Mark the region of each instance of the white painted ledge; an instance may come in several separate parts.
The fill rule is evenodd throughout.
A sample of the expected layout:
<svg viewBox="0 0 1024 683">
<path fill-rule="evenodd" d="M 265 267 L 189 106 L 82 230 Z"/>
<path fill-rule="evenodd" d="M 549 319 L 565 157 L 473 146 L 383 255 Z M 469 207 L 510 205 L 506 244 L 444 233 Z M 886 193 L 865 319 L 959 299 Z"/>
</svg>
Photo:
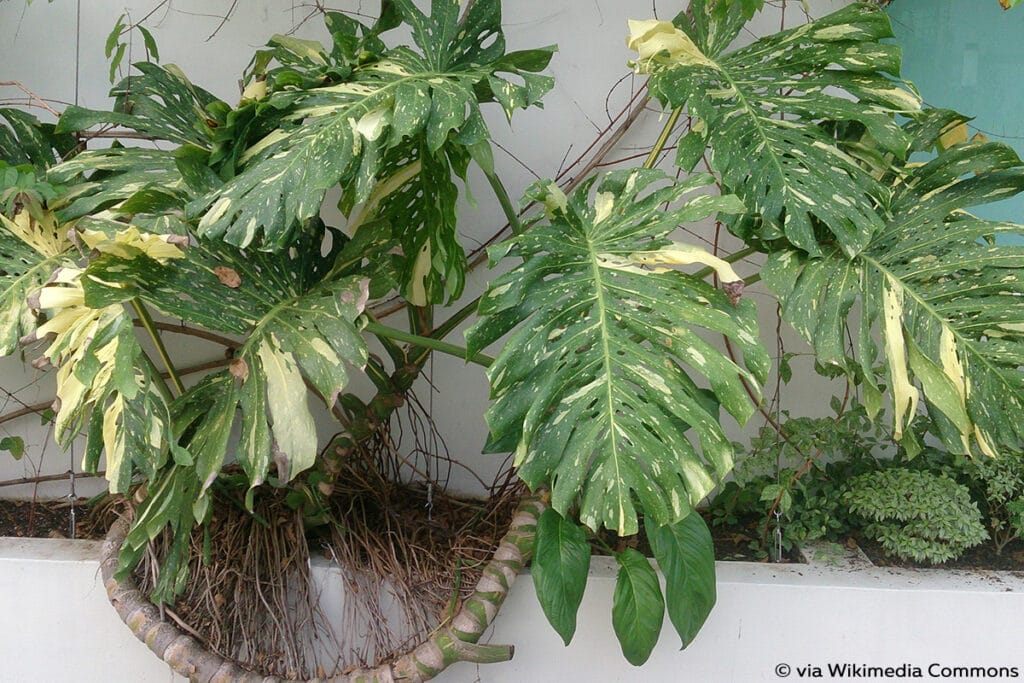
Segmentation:
<svg viewBox="0 0 1024 683">
<path fill-rule="evenodd" d="M 704 629 L 688 650 L 679 652 L 679 641 L 667 622 L 657 649 L 645 667 L 636 670 L 623 661 L 610 624 L 610 607 L 616 566 L 611 558 L 595 558 L 575 639 L 567 649 L 544 620 L 528 576 L 521 577 L 486 638 L 489 642 L 516 644 L 516 655 L 511 662 L 484 666 L 460 664 L 447 671 L 441 681 L 499 683 L 682 681 L 701 683 L 801 680 L 796 667 L 820 666 L 828 680 L 827 664 L 844 662 L 869 666 L 919 666 L 929 681 L 927 666 L 1016 666 L 1024 677 L 1024 658 L 1019 635 L 1024 624 L 1024 573 L 883 569 L 877 568 L 851 570 L 825 566 L 718 563 L 719 602 Z M 97 568 L 98 544 L 84 541 L 0 538 L 0 655 L 5 683 L 63 682 L 90 683 L 160 683 L 180 680 L 131 635 L 108 605 Z M 785 680 L 774 672 L 779 663 L 793 668 Z M 319 563 L 315 571 L 326 580 L 334 572 Z M 900 679 L 860 677 L 860 681 Z"/>
</svg>

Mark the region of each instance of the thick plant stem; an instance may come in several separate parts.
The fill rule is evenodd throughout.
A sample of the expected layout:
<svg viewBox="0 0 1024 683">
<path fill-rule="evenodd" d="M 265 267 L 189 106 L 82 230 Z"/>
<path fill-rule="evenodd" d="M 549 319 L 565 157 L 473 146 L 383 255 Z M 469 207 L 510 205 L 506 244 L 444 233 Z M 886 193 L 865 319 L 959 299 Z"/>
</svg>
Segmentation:
<svg viewBox="0 0 1024 683">
<path fill-rule="evenodd" d="M 682 112 L 682 108 L 680 107 L 672 111 L 653 148 L 643 165 L 643 169 L 651 169 L 656 165 L 661 154 L 667 144 L 668 140 L 678 121 Z"/>
<path fill-rule="evenodd" d="M 496 196 L 514 235 L 519 235 L 523 232 L 521 223 L 512 201 L 504 185 L 499 177 L 495 172 L 485 170 L 485 175 Z"/>
<path fill-rule="evenodd" d="M 466 348 L 435 339 L 406 332 L 370 321 L 364 329 L 369 333 L 409 343 L 418 346 L 430 349 L 461 358 L 488 368 L 495 360 L 489 356 L 479 353 L 469 356 Z"/>
<path fill-rule="evenodd" d="M 185 394 L 185 388 L 172 362 L 162 339 L 150 314 L 143 304 L 137 299 L 132 299 L 131 303 L 143 327 L 149 334 L 163 363 L 171 381 L 179 395 Z"/>
<path fill-rule="evenodd" d="M 513 647 L 505 645 L 478 645 L 478 641 L 490 625 L 532 552 L 537 521 L 547 506 L 545 494 L 525 494 L 516 509 L 510 527 L 484 570 L 475 590 L 452 620 L 435 631 L 420 645 L 409 653 L 374 668 L 357 670 L 328 679 L 315 679 L 327 683 L 419 683 L 432 679 L 453 663 L 461 661 L 488 663 L 510 660 L 514 653 Z M 160 620 L 160 611 L 141 593 L 131 576 L 119 582 L 113 577 L 118 567 L 118 554 L 129 527 L 128 519 L 121 519 L 113 525 L 103 545 L 101 559 L 101 572 L 110 602 L 134 635 L 175 671 L 191 680 L 206 683 L 284 683 L 283 679 L 268 677 L 245 669 L 236 663 L 204 648 L 191 636 L 184 633 L 176 626 Z"/>
</svg>

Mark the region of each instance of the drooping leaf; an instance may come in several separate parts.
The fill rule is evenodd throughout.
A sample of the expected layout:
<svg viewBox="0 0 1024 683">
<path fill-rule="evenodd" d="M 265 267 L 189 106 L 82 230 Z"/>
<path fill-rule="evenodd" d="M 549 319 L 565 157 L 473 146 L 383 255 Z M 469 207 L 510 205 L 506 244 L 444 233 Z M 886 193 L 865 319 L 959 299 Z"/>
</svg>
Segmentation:
<svg viewBox="0 0 1024 683">
<path fill-rule="evenodd" d="M 538 599 L 549 622 L 567 645 L 571 641 L 576 629 L 577 614 L 586 586 L 590 565 L 591 552 L 584 530 L 552 509 L 547 509 L 538 520 L 531 572 Z"/>
<path fill-rule="evenodd" d="M 647 559 L 635 549 L 629 548 L 616 557 L 619 567 L 613 599 L 612 620 L 614 630 L 625 658 L 635 666 L 640 666 L 646 662 L 658 641 L 664 618 L 665 605 L 657 575 Z"/>
<path fill-rule="evenodd" d="M 106 474 L 112 492 L 125 492 L 136 469 L 151 478 L 167 461 L 171 442 L 169 409 L 161 389 L 163 385 L 151 365 L 146 363 L 133 331 L 132 321 L 121 304 L 94 308 L 86 305 L 82 270 L 68 266 L 60 268 L 34 298 L 33 304 L 48 315 L 48 320 L 33 333 L 40 338 L 55 335 L 43 354 L 57 368 L 57 394 L 59 405 L 54 428 L 58 441 L 65 445 L 75 438 L 91 414 L 88 446 L 85 460 L 87 469 L 95 469 L 100 442 L 106 454 Z"/>
<path fill-rule="evenodd" d="M 17 349 L 19 340 L 33 333 L 41 321 L 26 299 L 41 286 L 67 257 L 72 246 L 54 215 L 48 211 L 31 211 L 26 207 L 11 219 L 0 213 L 0 254 L 5 265 L 0 276 L 0 355 L 9 355 Z"/>
<path fill-rule="evenodd" d="M 181 591 L 189 576 L 190 566 L 188 559 L 194 516 L 192 502 L 197 499 L 199 483 L 191 472 L 179 465 L 172 465 L 165 469 L 149 483 L 147 496 L 138 507 L 133 523 L 119 554 L 119 565 L 116 576 L 121 579 L 127 576 L 138 563 L 149 542 L 169 526 L 173 532 L 173 540 L 161 569 L 158 580 L 151 597 L 159 603 L 172 602 Z"/>
<path fill-rule="evenodd" d="M 687 647 L 702 627 L 716 601 L 716 590 L 714 548 L 710 532 L 700 515 L 693 512 L 675 524 L 645 527 L 654 555 L 666 579 L 665 599 L 669 616 L 681 639 L 683 648 Z"/>
<path fill-rule="evenodd" d="M 887 201 L 887 190 L 839 148 L 826 129 L 814 124 L 826 120 L 856 121 L 863 124 L 880 147 L 902 159 L 910 143 L 892 115 L 918 110 L 919 99 L 886 74 L 899 75 L 900 49 L 878 41 L 891 36 L 888 17 L 874 6 L 863 4 L 848 7 L 808 24 L 759 39 L 749 46 L 722 53 L 726 46 L 717 36 L 723 21 L 709 12 L 722 5 L 702 2 L 694 7 L 692 22 L 674 33 L 675 42 L 689 44 L 668 55 L 656 53 L 638 66 L 651 72 L 651 92 L 672 107 L 684 106 L 705 124 L 712 167 L 720 173 L 727 191 L 737 194 L 762 221 L 753 232 L 762 241 L 784 237 L 793 245 L 812 254 L 820 253 L 820 243 L 835 240 L 848 254 L 856 254 L 883 225 L 873 206 Z M 738 8 L 728 14 L 735 19 Z"/>
<path fill-rule="evenodd" d="M 865 388 L 878 395 L 880 385 L 873 368 L 879 350 L 870 331 L 880 327 L 893 403 L 896 437 L 911 435 L 907 429 L 922 394 L 946 447 L 961 453 L 970 452 L 972 442 L 989 455 L 1003 448 L 1018 448 L 1024 431 L 1024 307 L 1020 304 L 1024 289 L 1024 248 L 987 240 L 993 236 L 1024 233 L 1022 225 L 978 219 L 965 209 L 1009 197 L 1024 191 L 1024 167 L 1012 149 L 998 144 L 971 142 L 957 145 L 923 166 L 906 168 L 895 191 L 885 226 L 859 254 L 852 258 L 834 249 L 815 259 L 789 249 L 772 255 L 762 272 L 766 283 L 781 297 L 785 318 L 813 344 L 820 360 L 851 370 L 858 366 Z M 856 341 L 854 359 L 846 350 L 846 325 L 852 327 Z"/>
<path fill-rule="evenodd" d="M 361 369 L 367 359 L 366 347 L 354 323 L 368 301 L 368 282 L 358 275 L 327 279 L 332 261 L 314 252 L 248 255 L 233 248 L 198 245 L 186 248 L 183 257 L 165 265 L 142 253 L 127 259 L 108 253 L 92 261 L 87 271 L 86 301 L 95 306 L 137 297 L 164 313 L 198 325 L 245 336 L 231 368 L 209 378 L 210 386 L 198 387 L 176 402 L 180 431 L 191 425 L 196 433 L 186 445 L 194 457 L 204 492 L 220 469 L 226 454 L 227 439 L 240 407 L 243 431 L 239 458 L 254 485 L 264 480 L 272 449 L 285 480 L 311 466 L 316 454 L 316 436 L 305 381 L 331 406 L 349 381 L 347 364 Z M 215 268 L 229 268 L 238 279 L 234 287 L 221 282 Z"/>
<path fill-rule="evenodd" d="M 567 198 L 552 184 L 539 183 L 530 195 L 550 208 L 548 221 L 491 250 L 492 262 L 508 255 L 525 261 L 491 283 L 478 308 L 483 319 L 466 334 L 472 354 L 512 332 L 488 373 L 494 402 L 487 414 L 493 450 L 515 449 L 518 472 L 530 487 L 551 486 L 553 508 L 563 514 L 580 499 L 580 520 L 591 529 L 604 525 L 626 536 L 637 532 L 637 507 L 658 524 L 670 524 L 684 517 L 732 467 L 732 449 L 718 420 L 687 370 L 694 371 L 709 381 L 716 400 L 742 424 L 753 410 L 739 377 L 756 386 L 768 370 L 768 356 L 758 340 L 752 302 L 740 299 L 734 307 L 724 291 L 663 265 L 700 261 L 717 268 L 738 288 L 738 278 L 727 265 L 699 249 L 671 242 L 665 237 L 680 223 L 742 208 L 733 197 L 699 196 L 668 212 L 662 206 L 709 182 L 707 175 L 648 191 L 666 177 L 658 171 L 639 171 L 609 173 L 598 186 L 594 206 L 590 204 L 591 181 Z M 694 327 L 728 335 L 742 351 L 747 369 L 739 367 L 695 332 Z M 683 433 L 692 427 L 701 447 L 699 452 Z"/>
</svg>

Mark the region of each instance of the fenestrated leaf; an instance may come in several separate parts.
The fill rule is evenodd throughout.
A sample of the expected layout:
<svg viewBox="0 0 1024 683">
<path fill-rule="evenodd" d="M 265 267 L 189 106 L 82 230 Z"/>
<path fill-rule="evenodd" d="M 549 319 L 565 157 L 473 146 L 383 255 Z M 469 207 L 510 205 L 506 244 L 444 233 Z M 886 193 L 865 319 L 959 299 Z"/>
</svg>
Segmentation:
<svg viewBox="0 0 1024 683">
<path fill-rule="evenodd" d="M 326 258 L 315 252 L 249 255 L 229 247 L 200 246 L 186 247 L 184 257 L 166 265 L 140 253 L 129 259 L 107 254 L 92 261 L 87 271 L 86 302 L 97 305 L 138 297 L 164 313 L 201 326 L 246 335 L 231 370 L 217 374 L 175 402 L 175 432 L 181 434 L 190 426 L 196 431 L 187 447 L 196 460 L 196 474 L 207 488 L 218 472 L 225 457 L 227 439 L 240 406 L 242 423 L 239 459 L 254 486 L 265 478 L 273 443 L 283 478 L 289 478 L 311 465 L 316 453 L 316 434 L 307 398 L 306 380 L 330 406 L 349 381 L 347 364 L 361 368 L 367 360 L 366 347 L 354 323 L 368 301 L 368 282 L 359 276 L 328 278 L 334 255 L 343 248 L 340 243 Z M 223 285 L 214 271 L 217 264 L 237 272 L 237 287 Z"/>
<path fill-rule="evenodd" d="M 386 226 L 395 245 L 400 247 L 401 258 L 396 260 L 402 265 L 397 273 L 400 291 L 408 301 L 417 306 L 444 302 L 446 292 L 450 300 L 461 296 L 465 280 L 466 256 L 458 235 L 456 211 L 459 193 L 451 177 L 452 173 L 448 158 L 444 153 L 432 154 L 421 145 L 418 150 L 400 149 L 390 156 L 401 157 L 402 166 L 387 160 L 382 168 L 385 174 L 359 212 L 351 218 L 348 228 L 358 236 L 366 229 L 362 227 L 368 216 L 378 219 L 377 231 Z"/>
<path fill-rule="evenodd" d="M 125 212 L 117 210 L 129 199 L 148 190 L 155 190 L 178 200 L 179 205 L 190 194 L 175 163 L 175 155 L 169 151 L 115 146 L 101 150 L 86 151 L 52 168 L 47 176 L 52 182 L 66 183 L 69 187 L 54 207 L 61 221 L 71 221 L 107 209 L 112 217 L 124 216 Z"/>
<path fill-rule="evenodd" d="M 531 572 L 538 599 L 549 622 L 567 645 L 571 641 L 576 629 L 577 614 L 586 586 L 589 571 L 591 550 L 584 529 L 552 509 L 548 509 L 538 518 Z"/>
<path fill-rule="evenodd" d="M 530 487 L 551 486 L 553 507 L 564 515 L 579 499 L 581 522 L 594 529 L 604 525 L 626 536 L 637 532 L 637 507 L 660 525 L 682 519 L 732 467 L 732 450 L 716 415 L 708 411 L 706 398 L 687 373 L 688 368 L 707 379 L 719 404 L 742 423 L 753 410 L 739 377 L 757 386 L 767 372 L 769 360 L 758 339 L 752 303 L 741 299 L 734 307 L 725 293 L 696 278 L 668 268 L 642 265 L 703 261 L 727 272 L 727 267 L 702 250 L 672 243 L 664 237 L 680 223 L 739 208 L 734 197 L 698 196 L 678 208 L 665 211 L 662 206 L 709 182 L 708 175 L 649 191 L 652 184 L 667 179 L 660 171 L 611 172 L 598 185 L 594 207 L 589 204 L 590 181 L 567 198 L 551 183 L 539 183 L 530 195 L 548 206 L 550 218 L 491 251 L 492 262 L 509 255 L 525 261 L 491 283 L 478 308 L 482 318 L 467 334 L 471 354 L 512 332 L 488 373 L 494 401 L 487 413 L 493 450 L 515 448 L 518 473 Z M 747 369 L 738 367 L 692 328 L 728 335 L 742 351 Z M 698 452 L 683 433 L 692 427 L 702 449 Z"/>
<path fill-rule="evenodd" d="M 664 618 L 665 605 L 656 573 L 646 558 L 636 550 L 629 548 L 616 557 L 619 567 L 613 599 L 612 620 L 614 630 L 625 658 L 635 666 L 640 666 L 646 662 L 659 638 Z"/>
<path fill-rule="evenodd" d="M 19 109 L 4 107 L 0 107 L 0 117 L 7 125 L 0 125 L 0 161 L 11 166 L 31 165 L 38 171 L 42 171 L 58 162 L 61 156 L 71 150 L 76 143 L 73 137 L 56 133 L 53 124 L 42 123 L 35 117 Z"/>
<path fill-rule="evenodd" d="M 97 124 L 111 124 L 124 127 L 146 135 L 183 145 L 191 144 L 208 149 L 212 147 L 211 109 L 227 109 L 227 105 L 210 93 L 190 82 L 176 67 L 143 62 L 132 65 L 140 72 L 122 80 L 109 93 L 115 100 L 114 111 L 101 111 L 72 106 L 65 108 L 56 127 L 57 133 L 71 133 L 83 131 Z"/>
<path fill-rule="evenodd" d="M 538 61 L 525 59 L 519 64 L 505 55 L 500 23 L 500 4 L 495 0 L 476 1 L 463 22 L 452 23 L 452 2 L 434 2 L 435 16 L 426 17 L 412 2 L 396 3 L 423 52 L 422 56 L 403 46 L 353 68 L 346 62 L 337 66 L 350 74 L 342 81 L 302 90 L 282 90 L 268 95 L 264 103 L 274 111 L 276 127 L 241 155 L 242 172 L 222 187 L 190 205 L 190 215 L 200 216 L 199 232 L 243 247 L 261 238 L 260 247 L 272 251 L 286 245 L 295 226 L 319 212 L 326 190 L 338 184 L 350 189 L 349 206 L 366 200 L 380 175 L 387 151 L 403 145 L 406 138 L 422 142 L 430 154 L 437 154 L 454 131 L 473 138 L 485 135 L 475 89 L 502 71 L 516 76 Z M 501 78 L 502 82 L 525 93 L 521 102 L 533 105 L 543 89 L 534 82 L 527 88 Z M 356 30 L 354 24 L 344 23 L 333 26 L 334 31 Z M 496 36 L 484 49 L 477 44 L 481 36 Z"/>
<path fill-rule="evenodd" d="M 682 642 L 682 648 L 686 648 L 701 629 L 716 601 L 714 545 L 709 530 L 700 515 L 694 512 L 674 524 L 658 526 L 646 525 L 645 529 L 654 555 L 666 579 L 665 599 L 669 616 Z"/>
<path fill-rule="evenodd" d="M 826 359 L 850 370 L 858 363 L 865 387 L 877 395 L 879 382 L 872 367 L 879 352 L 871 334 L 872 326 L 880 327 L 893 402 L 896 438 L 911 434 L 904 429 L 913 418 L 919 395 L 923 395 L 944 444 L 955 452 L 969 452 L 972 440 L 983 453 L 992 454 L 1003 448 L 1017 449 L 1024 434 L 1024 310 L 1021 299 L 1024 294 L 1024 248 L 989 241 L 990 236 L 1024 233 L 1021 225 L 979 219 L 966 212 L 967 208 L 1010 197 L 1024 190 L 1024 166 L 1010 148 L 992 143 L 964 143 L 951 148 L 924 166 L 907 168 L 899 180 L 884 227 L 861 253 L 852 258 L 833 248 L 817 259 L 787 250 L 772 255 L 762 272 L 766 283 L 781 296 L 784 315 Z M 856 361 L 845 351 L 846 325 L 856 328 Z"/>
<path fill-rule="evenodd" d="M 793 245 L 812 254 L 820 254 L 820 243 L 834 239 L 848 254 L 856 254 L 882 226 L 874 204 L 886 201 L 887 190 L 838 147 L 829 132 L 815 123 L 825 120 L 862 122 L 878 145 L 902 159 L 910 143 L 892 115 L 919 109 L 919 99 L 885 74 L 899 75 L 900 49 L 878 41 L 891 36 L 888 17 L 874 6 L 862 4 L 848 7 L 808 24 L 759 39 L 748 46 L 723 54 L 724 45 L 711 39 L 708 32 L 722 20 L 707 16 L 710 5 L 702 2 L 693 13 L 692 24 L 685 26 L 703 52 L 680 54 L 677 59 L 655 58 L 640 66 L 652 70 L 651 93 L 674 108 L 686 104 L 689 113 L 705 122 L 712 166 L 720 173 L 727 192 L 735 192 L 762 221 L 755 236 L 769 240 L 784 236 Z M 819 232 L 819 224 L 832 235 Z"/>
</svg>

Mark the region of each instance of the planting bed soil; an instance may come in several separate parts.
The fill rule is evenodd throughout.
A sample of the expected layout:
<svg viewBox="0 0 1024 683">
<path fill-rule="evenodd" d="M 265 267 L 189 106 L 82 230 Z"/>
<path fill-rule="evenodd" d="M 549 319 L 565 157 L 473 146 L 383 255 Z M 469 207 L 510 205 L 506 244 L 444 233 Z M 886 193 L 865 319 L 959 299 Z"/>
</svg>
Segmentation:
<svg viewBox="0 0 1024 683">
<path fill-rule="evenodd" d="M 848 539 L 860 547 L 873 564 L 880 566 L 910 568 L 932 568 L 968 570 L 972 569 L 1014 571 L 1024 572 L 1024 543 L 1018 539 L 1004 546 L 1001 554 L 997 554 L 992 543 L 985 543 L 967 549 L 960 558 L 937 565 L 921 562 L 907 561 L 885 555 L 880 544 L 876 541 L 857 535 Z"/>
<path fill-rule="evenodd" d="M 48 538 L 71 538 L 72 504 L 70 500 L 25 501 L 0 499 L 0 536 Z M 74 538 L 99 540 L 105 532 L 92 521 L 86 498 L 75 500 L 75 531 Z"/>
</svg>

